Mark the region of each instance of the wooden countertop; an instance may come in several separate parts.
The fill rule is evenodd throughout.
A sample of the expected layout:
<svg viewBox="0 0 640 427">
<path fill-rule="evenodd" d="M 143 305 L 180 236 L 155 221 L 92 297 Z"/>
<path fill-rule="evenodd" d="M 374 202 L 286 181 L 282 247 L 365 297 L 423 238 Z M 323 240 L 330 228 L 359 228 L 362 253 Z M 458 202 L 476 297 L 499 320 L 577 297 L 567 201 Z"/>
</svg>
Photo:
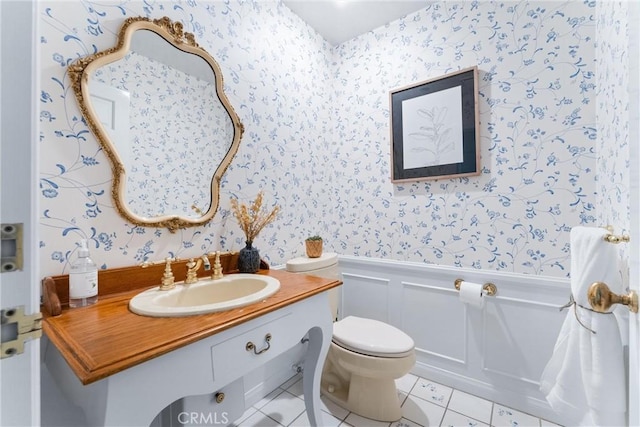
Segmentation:
<svg viewBox="0 0 640 427">
<path fill-rule="evenodd" d="M 100 295 L 99 300 L 95 305 L 75 309 L 63 308 L 59 316 L 53 316 L 45 311 L 43 321 L 44 332 L 61 353 L 83 384 L 89 384 L 199 340 L 340 285 L 340 281 L 276 270 L 260 270 L 259 274 L 269 275 L 281 281 L 280 291 L 265 300 L 243 307 L 221 312 L 183 317 L 159 318 L 137 315 L 128 309 L 129 300 L 149 286 L 107 295 Z"/>
</svg>

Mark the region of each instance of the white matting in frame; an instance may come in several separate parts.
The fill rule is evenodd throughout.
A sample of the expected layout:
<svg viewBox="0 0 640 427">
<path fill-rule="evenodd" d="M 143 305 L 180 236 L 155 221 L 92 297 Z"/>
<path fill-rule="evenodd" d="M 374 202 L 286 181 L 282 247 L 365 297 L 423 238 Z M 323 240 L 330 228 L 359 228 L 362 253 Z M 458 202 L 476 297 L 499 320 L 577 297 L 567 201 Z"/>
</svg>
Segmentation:
<svg viewBox="0 0 640 427">
<path fill-rule="evenodd" d="M 454 73 L 394 90 L 390 92 L 391 114 L 391 182 L 414 181 L 443 178 L 452 178 L 479 174 L 479 139 L 477 133 L 477 67 L 471 67 Z"/>
</svg>

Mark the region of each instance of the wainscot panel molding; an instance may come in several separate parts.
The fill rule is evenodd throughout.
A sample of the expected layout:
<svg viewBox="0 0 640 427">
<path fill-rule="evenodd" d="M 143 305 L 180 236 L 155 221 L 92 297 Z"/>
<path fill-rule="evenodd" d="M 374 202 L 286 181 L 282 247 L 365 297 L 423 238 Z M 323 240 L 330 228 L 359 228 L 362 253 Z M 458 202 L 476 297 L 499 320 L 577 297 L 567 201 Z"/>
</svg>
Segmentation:
<svg viewBox="0 0 640 427">
<path fill-rule="evenodd" d="M 347 314 L 367 318 L 376 318 L 385 322 L 390 322 L 391 302 L 388 297 L 390 282 L 389 278 L 378 277 L 368 274 L 351 274 L 343 271 L 343 277 L 348 277 L 351 285 L 348 290 L 343 288 L 342 293 L 342 309 L 337 310 Z M 362 295 L 366 295 L 366 303 L 363 303 Z M 338 316 L 341 318 L 345 316 Z"/>
<path fill-rule="evenodd" d="M 342 316 L 359 315 L 387 322 L 409 334 L 415 340 L 417 361 L 412 373 L 446 385 L 557 423 L 557 417 L 539 390 L 539 378 L 551 355 L 560 329 L 567 312 L 558 310 L 569 300 L 570 284 L 569 279 L 482 270 L 352 256 L 339 256 L 343 282 Z M 453 283 L 458 278 L 475 283 L 494 283 L 499 291 L 494 297 L 486 297 L 483 309 L 475 308 L 461 302 Z"/>
</svg>

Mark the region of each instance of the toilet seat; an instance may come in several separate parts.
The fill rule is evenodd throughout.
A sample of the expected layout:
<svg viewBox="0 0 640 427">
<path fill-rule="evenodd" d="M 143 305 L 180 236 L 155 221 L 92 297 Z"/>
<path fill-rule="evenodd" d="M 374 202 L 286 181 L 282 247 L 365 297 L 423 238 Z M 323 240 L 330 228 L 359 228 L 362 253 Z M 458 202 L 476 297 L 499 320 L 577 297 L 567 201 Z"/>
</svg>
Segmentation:
<svg viewBox="0 0 640 427">
<path fill-rule="evenodd" d="M 351 351 L 371 356 L 394 358 L 406 357 L 414 351 L 414 343 L 413 339 L 399 329 L 380 321 L 353 316 L 349 316 L 333 324 L 333 342 L 338 345 Z"/>
</svg>

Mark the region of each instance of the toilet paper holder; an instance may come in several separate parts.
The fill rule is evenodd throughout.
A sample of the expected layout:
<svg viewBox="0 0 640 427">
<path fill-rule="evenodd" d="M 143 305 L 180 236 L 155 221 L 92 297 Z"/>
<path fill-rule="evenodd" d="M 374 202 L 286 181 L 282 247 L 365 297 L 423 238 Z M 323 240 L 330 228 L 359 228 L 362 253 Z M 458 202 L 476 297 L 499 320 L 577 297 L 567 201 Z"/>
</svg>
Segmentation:
<svg viewBox="0 0 640 427">
<path fill-rule="evenodd" d="M 483 285 L 483 292 L 488 296 L 495 296 L 497 293 L 497 289 L 496 285 L 490 282 L 488 282 Z M 459 291 L 461 286 L 461 284 L 464 280 L 459 278 L 454 281 L 454 285 L 455 289 Z"/>
</svg>

